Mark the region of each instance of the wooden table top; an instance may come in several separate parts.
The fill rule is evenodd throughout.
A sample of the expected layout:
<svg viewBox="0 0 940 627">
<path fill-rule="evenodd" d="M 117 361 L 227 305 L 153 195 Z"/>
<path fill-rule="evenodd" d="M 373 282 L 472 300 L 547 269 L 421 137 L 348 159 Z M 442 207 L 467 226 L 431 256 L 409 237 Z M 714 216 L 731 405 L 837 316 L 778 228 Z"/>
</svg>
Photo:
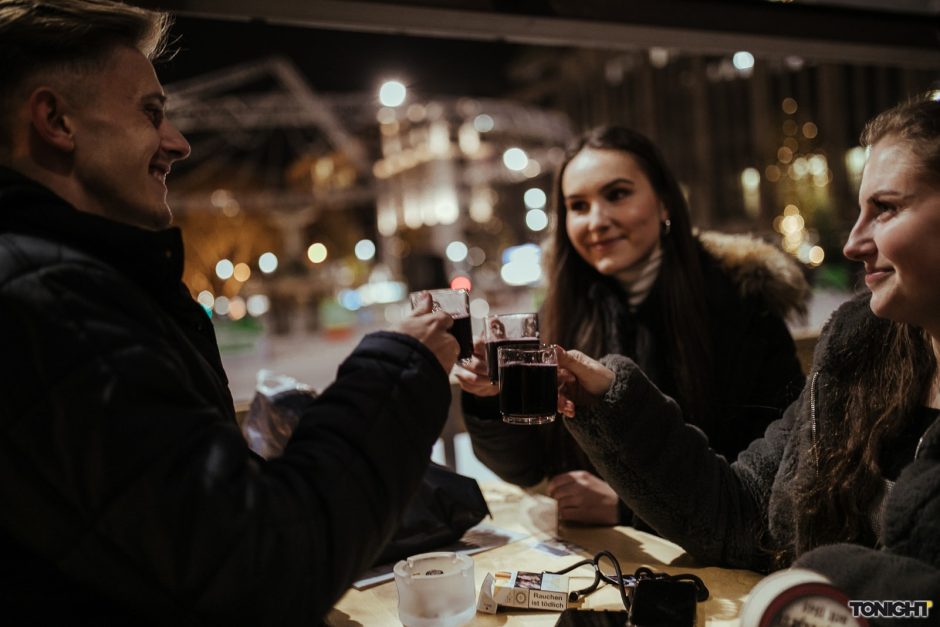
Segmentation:
<svg viewBox="0 0 940 627">
<path fill-rule="evenodd" d="M 624 574 L 632 574 L 637 567 L 646 566 L 657 572 L 692 573 L 700 577 L 709 588 L 710 598 L 698 606 L 697 624 L 711 627 L 739 625 L 737 618 L 746 595 L 762 576 L 750 571 L 698 566 L 680 547 L 662 538 L 627 527 L 584 527 L 557 523 L 555 501 L 546 496 L 530 493 L 502 482 L 480 485 L 493 517 L 492 523 L 497 527 L 527 533 L 530 537 L 487 551 L 473 555 L 477 594 L 486 574 L 500 570 L 557 571 L 603 550 L 611 551 L 620 562 Z M 325 619 L 327 625 L 339 627 L 400 625 L 397 610 L 398 597 L 394 580 L 365 590 L 348 590 Z M 558 612 L 527 610 L 501 610 L 496 615 L 477 613 L 471 625 L 553 626 L 558 618 Z M 583 607 L 587 609 L 623 609 L 619 594 L 614 586 L 604 586 L 587 597 Z M 558 538 L 582 548 L 576 554 L 557 556 L 533 545 Z M 593 573 L 587 566 L 569 573 L 571 589 L 586 587 L 593 579 Z M 613 571 L 605 561 L 605 572 Z"/>
</svg>

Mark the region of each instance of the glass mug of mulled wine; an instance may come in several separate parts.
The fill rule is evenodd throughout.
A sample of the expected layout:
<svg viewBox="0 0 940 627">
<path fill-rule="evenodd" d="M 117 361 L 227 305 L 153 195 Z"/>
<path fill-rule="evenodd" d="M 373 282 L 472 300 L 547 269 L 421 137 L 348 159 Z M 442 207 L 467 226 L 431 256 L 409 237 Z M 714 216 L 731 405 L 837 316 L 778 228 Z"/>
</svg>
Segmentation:
<svg viewBox="0 0 940 627">
<path fill-rule="evenodd" d="M 539 345 L 535 347 L 500 347 L 497 351 L 497 360 L 499 368 L 499 406 L 504 422 L 512 424 L 527 425 L 535 425 L 551 422 L 556 418 L 557 404 L 557 362 L 556 347 L 552 345 Z"/>
<path fill-rule="evenodd" d="M 538 313 L 512 313 L 486 316 L 484 323 L 484 338 L 490 382 L 496 385 L 499 381 L 498 349 L 502 347 L 537 348 L 539 344 L 539 334 Z"/>
<path fill-rule="evenodd" d="M 467 290 L 437 289 L 414 292 L 409 295 L 412 310 L 418 306 L 422 294 L 428 293 L 432 300 L 432 311 L 442 311 L 450 315 L 453 319 L 453 326 L 448 330 L 456 339 L 460 347 L 458 362 L 465 363 L 473 357 L 473 342 L 471 322 L 469 307 L 469 295 Z"/>
</svg>

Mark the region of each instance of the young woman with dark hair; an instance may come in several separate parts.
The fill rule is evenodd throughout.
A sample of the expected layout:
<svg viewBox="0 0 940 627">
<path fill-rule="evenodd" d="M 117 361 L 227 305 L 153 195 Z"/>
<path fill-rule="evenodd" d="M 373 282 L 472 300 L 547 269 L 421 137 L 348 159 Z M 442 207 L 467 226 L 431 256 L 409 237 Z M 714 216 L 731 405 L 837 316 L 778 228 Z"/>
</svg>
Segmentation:
<svg viewBox="0 0 940 627">
<path fill-rule="evenodd" d="M 784 318 L 790 313 L 802 312 L 809 289 L 795 261 L 769 244 L 747 236 L 694 234 L 685 197 L 659 152 L 645 136 L 623 127 L 602 127 L 584 135 L 571 146 L 557 174 L 553 199 L 556 220 L 547 266 L 548 291 L 541 315 L 542 340 L 594 354 L 616 353 L 632 357 L 662 390 L 686 409 L 687 420 L 705 432 L 716 451 L 733 459 L 795 398 L 804 380 Z M 636 522 L 609 486 L 597 478 L 592 465 L 561 424 L 521 428 L 501 424 L 483 358 L 479 358 L 457 375 L 462 385 L 465 420 L 477 456 L 505 480 L 522 485 L 534 485 L 547 478 L 549 493 L 559 501 L 560 517 L 572 521 L 607 524 Z"/>
<path fill-rule="evenodd" d="M 660 392 L 630 359 L 610 355 L 597 362 L 576 350 L 559 355 L 563 391 L 560 403 L 568 428 L 621 498 L 659 533 L 678 543 L 702 562 L 757 569 L 794 564 L 820 571 L 852 599 L 901 600 L 936 600 L 940 581 L 940 246 L 940 101 L 925 96 L 879 115 L 866 126 L 861 142 L 871 149 L 859 192 L 860 214 L 843 251 L 848 258 L 863 263 L 868 291 L 840 308 L 826 325 L 816 350 L 812 372 L 799 399 L 732 463 L 709 450 L 701 435 L 684 424 L 682 409 Z"/>
</svg>

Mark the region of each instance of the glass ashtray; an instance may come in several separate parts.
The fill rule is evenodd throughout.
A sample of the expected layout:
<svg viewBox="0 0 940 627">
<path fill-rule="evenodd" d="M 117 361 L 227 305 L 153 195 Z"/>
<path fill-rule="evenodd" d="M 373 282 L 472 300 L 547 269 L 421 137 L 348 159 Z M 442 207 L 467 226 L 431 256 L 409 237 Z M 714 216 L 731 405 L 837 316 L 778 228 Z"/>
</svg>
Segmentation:
<svg viewBox="0 0 940 627">
<path fill-rule="evenodd" d="M 398 562 L 393 569 L 399 598 L 399 617 L 405 627 L 459 627 L 467 624 L 473 619 L 475 612 L 475 585 L 473 560 L 468 556 L 451 552 L 434 552 L 412 556 Z"/>
</svg>

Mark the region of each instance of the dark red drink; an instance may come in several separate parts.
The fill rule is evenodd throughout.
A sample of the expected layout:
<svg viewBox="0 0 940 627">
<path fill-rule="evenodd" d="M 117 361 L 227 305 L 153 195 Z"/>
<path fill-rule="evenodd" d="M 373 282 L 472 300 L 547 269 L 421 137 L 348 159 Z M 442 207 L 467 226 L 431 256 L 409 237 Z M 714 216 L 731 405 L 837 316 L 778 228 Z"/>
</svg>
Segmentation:
<svg viewBox="0 0 940 627">
<path fill-rule="evenodd" d="M 473 354 L 473 343 L 471 321 L 470 316 L 453 317 L 453 324 L 449 331 L 457 340 L 460 346 L 460 351 L 458 359 L 462 360 L 471 358 Z"/>
<path fill-rule="evenodd" d="M 538 348 L 540 341 L 536 338 L 519 338 L 515 339 L 506 339 L 489 342 L 486 343 L 487 359 L 490 381 L 495 384 L 499 381 L 498 348 L 503 347 L 528 348 Z"/>
<path fill-rule="evenodd" d="M 504 416 L 525 417 L 530 416 L 535 417 L 554 416 L 557 409 L 557 366 L 553 364 L 539 364 L 505 363 L 500 369 L 500 411 Z"/>
</svg>

